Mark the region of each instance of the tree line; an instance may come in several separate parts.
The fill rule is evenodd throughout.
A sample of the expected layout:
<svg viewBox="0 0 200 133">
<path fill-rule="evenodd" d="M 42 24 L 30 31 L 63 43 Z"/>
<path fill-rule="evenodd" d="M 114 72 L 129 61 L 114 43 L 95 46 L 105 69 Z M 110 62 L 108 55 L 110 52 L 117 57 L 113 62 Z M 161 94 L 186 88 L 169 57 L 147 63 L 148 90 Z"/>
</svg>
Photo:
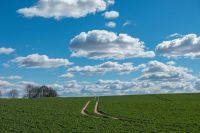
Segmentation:
<svg viewBox="0 0 200 133">
<path fill-rule="evenodd" d="M 53 88 L 43 85 L 43 86 L 27 85 L 25 88 L 25 95 L 22 97 L 31 99 L 34 98 L 49 97 L 57 97 L 58 95 L 56 91 L 56 90 L 53 89 Z M 7 93 L 7 96 L 10 98 L 18 98 L 19 96 L 19 92 L 15 89 L 13 89 L 11 90 Z M 2 95 L 2 93 L 0 89 L 0 98 Z"/>
</svg>

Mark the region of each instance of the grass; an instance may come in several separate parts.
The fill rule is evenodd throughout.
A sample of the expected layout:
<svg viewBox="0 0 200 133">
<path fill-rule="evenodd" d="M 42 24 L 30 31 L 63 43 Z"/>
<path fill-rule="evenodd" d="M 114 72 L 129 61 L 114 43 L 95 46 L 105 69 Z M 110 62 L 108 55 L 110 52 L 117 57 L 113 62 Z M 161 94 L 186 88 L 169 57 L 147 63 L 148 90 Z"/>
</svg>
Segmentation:
<svg viewBox="0 0 200 133">
<path fill-rule="evenodd" d="M 143 131 L 162 132 L 200 132 L 200 94 L 176 94 L 174 95 L 149 95 L 139 96 L 107 97 L 101 98 L 100 105 L 100 109 L 108 114 L 111 114 L 118 117 L 123 118 L 127 120 L 139 130 Z M 111 107 L 112 104 L 112 109 Z"/>
<path fill-rule="evenodd" d="M 88 132 L 103 133 L 145 132 L 193 132 L 200 132 L 200 94 L 176 94 L 172 95 L 152 95 L 130 96 L 101 97 L 100 96 L 99 110 L 109 115 L 116 116 L 123 119 L 121 120 L 115 120 L 108 118 L 102 118 L 98 119 L 91 117 L 86 117 L 81 115 L 80 112 L 82 108 L 89 99 L 91 103 L 86 110 L 89 114 L 94 115 L 93 111 L 95 103 L 94 98 L 46 98 L 30 100 L 24 99 L 0 99 L 0 132 L 6 133 L 9 132 L 42 132 L 40 133 L 49 132 L 55 133 L 58 132 L 77 133 Z"/>
</svg>

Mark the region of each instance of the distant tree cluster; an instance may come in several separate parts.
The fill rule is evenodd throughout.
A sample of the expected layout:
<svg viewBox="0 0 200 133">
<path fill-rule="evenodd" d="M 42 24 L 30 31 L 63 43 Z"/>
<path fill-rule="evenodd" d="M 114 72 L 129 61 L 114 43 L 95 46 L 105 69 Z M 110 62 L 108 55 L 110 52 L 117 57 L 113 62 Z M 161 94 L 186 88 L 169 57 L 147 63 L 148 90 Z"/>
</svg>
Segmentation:
<svg viewBox="0 0 200 133">
<path fill-rule="evenodd" d="M 17 98 L 19 95 L 18 91 L 15 89 L 13 89 L 8 92 L 8 96 L 11 98 Z"/>
<path fill-rule="evenodd" d="M 33 98 L 48 97 L 57 97 L 58 95 L 56 91 L 52 88 L 47 86 L 41 86 L 27 85 L 26 88 L 26 93 L 25 98 Z"/>
</svg>

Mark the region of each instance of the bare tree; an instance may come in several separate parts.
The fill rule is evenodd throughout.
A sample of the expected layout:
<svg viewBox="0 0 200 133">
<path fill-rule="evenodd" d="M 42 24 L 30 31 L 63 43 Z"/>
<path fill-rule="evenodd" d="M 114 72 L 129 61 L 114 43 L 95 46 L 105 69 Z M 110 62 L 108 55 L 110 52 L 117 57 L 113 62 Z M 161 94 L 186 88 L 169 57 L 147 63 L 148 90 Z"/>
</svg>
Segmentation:
<svg viewBox="0 0 200 133">
<path fill-rule="evenodd" d="M 48 97 L 55 97 L 57 96 L 57 92 L 52 88 L 47 86 L 39 86 L 27 85 L 26 88 L 26 93 L 25 98 L 33 98 Z"/>
<path fill-rule="evenodd" d="M 17 98 L 19 95 L 18 91 L 15 89 L 11 90 L 10 90 L 8 94 L 10 98 Z"/>
<path fill-rule="evenodd" d="M 2 91 L 0 89 L 0 97 L 2 97 Z"/>
</svg>

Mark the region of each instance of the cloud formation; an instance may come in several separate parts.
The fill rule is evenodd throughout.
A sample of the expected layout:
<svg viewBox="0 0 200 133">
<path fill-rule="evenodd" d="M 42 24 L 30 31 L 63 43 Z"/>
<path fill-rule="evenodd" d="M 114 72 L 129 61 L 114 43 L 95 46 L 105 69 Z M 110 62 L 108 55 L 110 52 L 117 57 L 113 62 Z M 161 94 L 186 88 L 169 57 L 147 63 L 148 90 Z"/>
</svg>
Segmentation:
<svg viewBox="0 0 200 133">
<path fill-rule="evenodd" d="M 71 68 L 70 68 L 67 70 L 71 73 L 78 73 L 83 75 L 87 75 L 104 74 L 110 72 L 116 72 L 120 74 L 128 74 L 139 69 L 140 68 L 142 67 L 140 66 L 134 67 L 132 63 L 124 63 L 120 64 L 116 62 L 113 62 L 109 61 L 98 65 L 92 66 L 85 66 L 81 67 L 79 66 L 75 66 Z"/>
<path fill-rule="evenodd" d="M 0 54 L 10 54 L 14 52 L 16 50 L 12 48 L 8 48 L 2 47 L 0 49 Z"/>
<path fill-rule="evenodd" d="M 62 78 L 73 78 L 75 76 L 71 73 L 67 73 L 60 76 Z"/>
<path fill-rule="evenodd" d="M 107 23 L 105 23 L 105 26 L 111 28 L 115 28 L 116 27 L 116 23 L 111 21 Z"/>
<path fill-rule="evenodd" d="M 70 80 L 72 81 L 68 81 L 62 84 L 55 84 L 47 85 L 53 88 L 58 92 L 59 96 L 67 96 L 65 95 L 70 96 L 78 96 L 83 95 L 85 94 L 81 94 L 81 92 L 83 88 L 82 83 L 81 85 L 81 81 L 79 84 L 76 80 Z"/>
<path fill-rule="evenodd" d="M 142 80 L 154 81 L 167 82 L 175 82 L 184 81 L 193 80 L 195 78 L 190 72 L 187 68 L 181 67 L 172 66 L 175 64 L 165 64 L 161 62 L 155 61 L 151 61 L 145 65 L 143 71 L 142 69 L 143 73 L 142 76 L 139 78 L 137 79 Z"/>
<path fill-rule="evenodd" d="M 114 19 L 119 17 L 119 12 L 115 11 L 105 11 L 107 12 L 103 13 L 103 16 L 107 19 Z"/>
<path fill-rule="evenodd" d="M 182 57 L 189 58 L 200 58 L 200 37 L 195 34 L 190 34 L 183 36 L 183 37 L 168 41 L 165 41 L 159 44 L 158 45 L 156 48 L 156 52 L 160 54 L 165 57 L 172 58 Z"/>
<path fill-rule="evenodd" d="M 152 51 L 146 51 L 145 49 L 144 42 L 140 41 L 140 39 L 132 37 L 126 34 L 120 34 L 118 35 L 115 33 L 104 30 L 94 30 L 87 32 L 83 32 L 73 38 L 70 43 L 70 48 L 72 52 L 72 56 L 77 57 L 85 57 L 93 59 L 121 59 L 139 57 L 145 58 L 154 57 L 155 53 Z"/>
<path fill-rule="evenodd" d="M 10 75 L 12 76 L 5 77 L 1 76 L 0 79 L 15 80 L 21 80 L 23 78 L 21 76 L 15 75 Z"/>
<path fill-rule="evenodd" d="M 129 62 L 120 64 L 120 63 L 108 61 L 108 62 L 103 63 L 98 65 L 90 66 L 75 66 L 68 69 L 68 72 L 72 73 L 76 73 L 84 75 L 90 75 L 105 74 L 110 72 L 114 72 L 120 74 L 129 74 L 132 72 L 136 72 L 141 71 L 141 75 L 137 78 L 135 78 L 131 81 L 107 80 L 100 80 L 95 84 L 87 83 L 84 90 L 85 91 L 89 94 L 103 94 L 107 95 L 112 94 L 143 94 L 158 93 L 191 92 L 195 92 L 197 89 L 197 84 L 196 86 L 194 85 L 199 83 L 197 82 L 193 82 L 196 81 L 197 77 L 193 76 L 190 70 L 186 68 L 177 66 L 175 62 L 171 61 L 164 63 L 157 61 L 151 61 L 145 64 L 141 64 L 137 66 L 133 66 L 133 64 Z"/>
<path fill-rule="evenodd" d="M 184 36 L 179 33 L 175 33 L 170 35 L 166 38 L 175 38 L 182 37 Z"/>
<path fill-rule="evenodd" d="M 69 68 L 69 71 L 73 73 L 78 73 L 86 75 L 103 74 L 110 72 L 115 72 L 119 73 L 126 74 L 130 73 L 134 71 L 141 71 L 141 75 L 137 78 L 135 78 L 131 81 L 109 80 L 99 80 L 95 83 L 87 82 L 83 82 L 73 81 L 76 85 L 76 90 L 79 94 L 84 95 L 110 95 L 143 94 L 148 94 L 171 93 L 178 93 L 193 92 L 197 92 L 199 88 L 200 83 L 197 77 L 192 75 L 191 71 L 186 68 L 182 67 L 176 66 L 175 67 L 176 63 L 172 61 L 164 63 L 157 61 L 151 61 L 147 63 L 139 65 L 135 67 L 130 63 L 124 63 L 120 64 L 116 62 L 106 62 L 98 65 L 92 66 L 84 66 L 82 67 L 76 66 L 72 68 Z"/>
<path fill-rule="evenodd" d="M 32 68 L 56 68 L 58 67 L 71 65 L 72 63 L 67 60 L 69 59 L 55 58 L 50 58 L 47 56 L 46 55 L 32 54 L 33 55 L 29 55 L 25 57 L 18 57 L 11 61 L 12 63 L 16 63 L 19 67 Z"/>
<path fill-rule="evenodd" d="M 7 81 L 0 80 L 0 87 L 5 87 L 10 85 L 11 84 Z"/>
<path fill-rule="evenodd" d="M 125 27 L 131 24 L 131 22 L 127 20 L 127 21 L 124 22 L 122 26 Z"/>
<path fill-rule="evenodd" d="M 115 2 L 115 0 L 39 0 L 36 4 L 30 7 L 28 7 L 22 8 L 16 11 L 21 14 L 22 14 L 26 17 L 34 17 L 39 16 L 37 17 L 52 18 L 58 19 L 65 18 L 79 18 L 87 16 L 89 14 L 95 14 L 96 12 L 100 12 L 106 10 L 108 6 L 114 4 Z"/>
</svg>

